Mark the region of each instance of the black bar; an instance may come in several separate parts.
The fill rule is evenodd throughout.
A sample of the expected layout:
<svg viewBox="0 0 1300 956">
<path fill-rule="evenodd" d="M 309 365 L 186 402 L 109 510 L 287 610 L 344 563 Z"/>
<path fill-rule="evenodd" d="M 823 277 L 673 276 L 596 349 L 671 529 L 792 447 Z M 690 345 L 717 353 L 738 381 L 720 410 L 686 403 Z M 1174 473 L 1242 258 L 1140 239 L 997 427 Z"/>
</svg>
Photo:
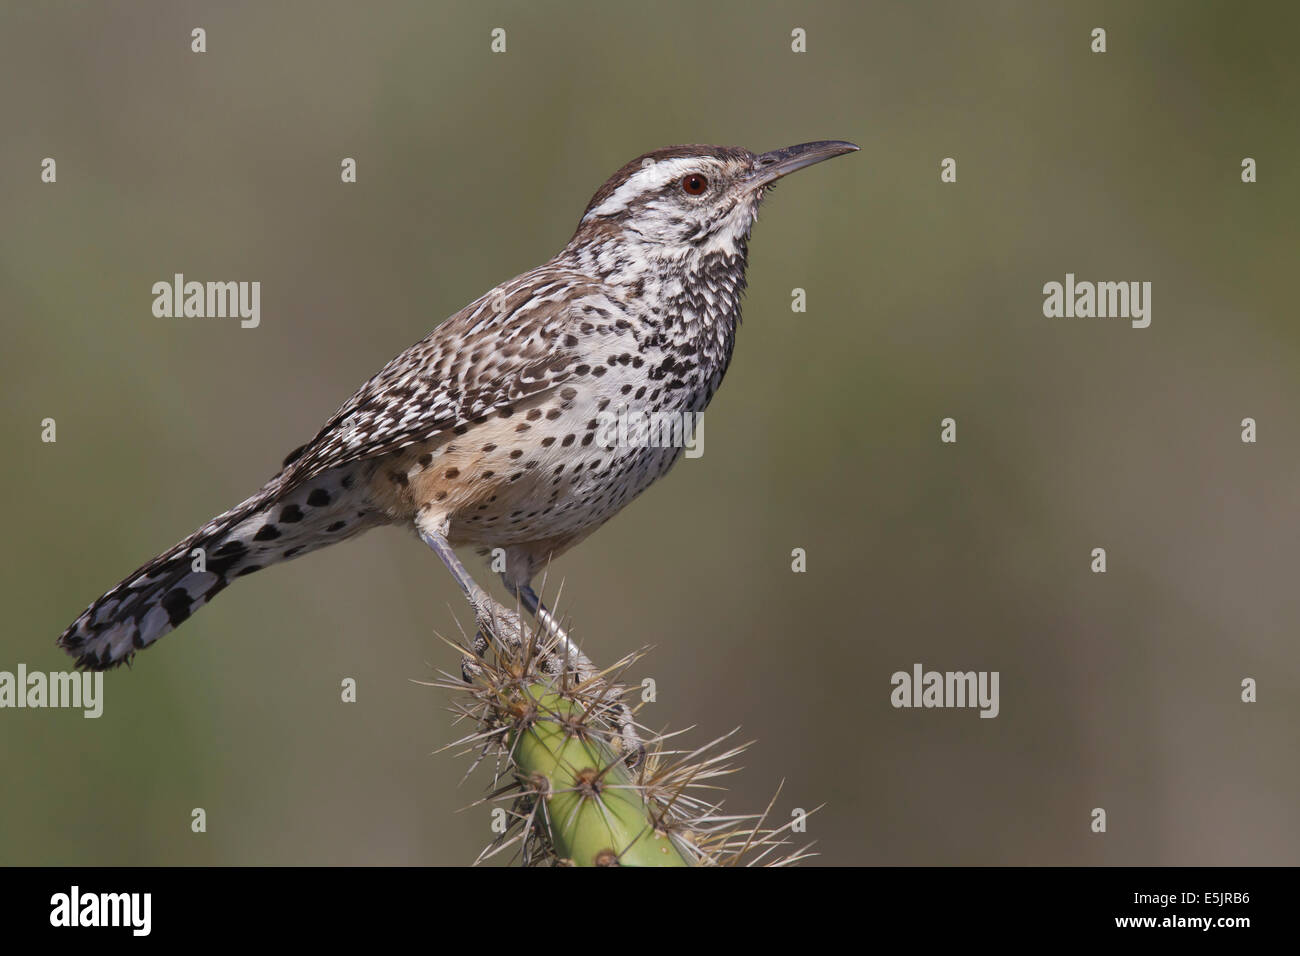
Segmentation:
<svg viewBox="0 0 1300 956">
<path fill-rule="evenodd" d="M 1225 942 L 1287 931 L 1297 876 L 1293 869 L 1203 868 L 1085 868 L 841 869 L 806 866 L 771 872 L 644 876 L 552 872 L 543 879 L 494 867 L 438 870 L 375 868 L 12 868 L 0 870 L 0 923 L 9 942 L 36 935 L 86 942 L 135 936 L 132 927 L 52 926 L 52 919 L 70 922 L 72 886 L 78 887 L 80 915 L 99 910 L 102 894 L 150 893 L 148 938 L 193 942 L 199 930 L 204 943 L 256 939 L 262 928 L 282 929 L 300 942 L 379 938 L 398 931 L 437 941 L 451 927 L 480 928 L 484 943 L 513 935 L 540 941 L 561 921 L 573 927 L 572 916 L 605 916 L 623 933 L 642 919 L 658 933 L 685 919 L 715 924 L 721 939 L 768 932 L 774 920 L 798 932 L 813 930 L 818 938 L 831 930 L 853 932 L 867 950 L 897 935 L 928 945 L 937 940 L 1124 938 L 1181 942 L 1204 938 Z M 121 922 L 143 924 L 143 895 L 138 909 L 122 910 Z M 1121 920 L 1154 920 L 1154 924 L 1120 925 Z M 1210 919 L 1208 929 L 1189 922 Z"/>
</svg>

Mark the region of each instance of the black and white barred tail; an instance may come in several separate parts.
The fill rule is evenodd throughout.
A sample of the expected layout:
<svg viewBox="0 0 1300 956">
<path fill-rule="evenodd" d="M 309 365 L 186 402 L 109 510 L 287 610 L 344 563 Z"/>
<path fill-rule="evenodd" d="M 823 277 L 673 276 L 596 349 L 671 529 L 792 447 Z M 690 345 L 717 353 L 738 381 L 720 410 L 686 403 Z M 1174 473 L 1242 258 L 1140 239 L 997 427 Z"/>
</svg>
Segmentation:
<svg viewBox="0 0 1300 956">
<path fill-rule="evenodd" d="M 235 579 L 343 539 L 373 525 L 369 515 L 353 506 L 352 474 L 336 470 L 296 488 L 286 487 L 281 474 L 250 498 L 212 520 L 167 551 L 152 559 L 94 602 L 59 636 L 57 644 L 75 657 L 78 667 L 101 671 L 122 664 L 185 621 Z"/>
</svg>

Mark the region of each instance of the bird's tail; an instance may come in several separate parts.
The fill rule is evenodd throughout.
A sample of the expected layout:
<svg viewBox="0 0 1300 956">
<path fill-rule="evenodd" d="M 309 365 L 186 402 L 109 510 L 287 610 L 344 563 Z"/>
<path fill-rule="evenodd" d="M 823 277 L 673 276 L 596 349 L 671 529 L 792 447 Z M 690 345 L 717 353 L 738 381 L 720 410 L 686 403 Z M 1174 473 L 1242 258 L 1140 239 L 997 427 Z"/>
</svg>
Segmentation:
<svg viewBox="0 0 1300 956">
<path fill-rule="evenodd" d="M 57 644 L 75 657 L 77 666 L 98 671 L 118 666 L 178 626 L 237 578 L 338 541 L 371 526 L 365 514 L 359 513 L 344 491 L 352 482 L 344 476 L 331 475 L 332 481 L 313 481 L 306 487 L 287 489 L 275 478 L 256 494 L 212 520 L 167 551 L 151 560 L 91 604 L 58 639 Z"/>
</svg>

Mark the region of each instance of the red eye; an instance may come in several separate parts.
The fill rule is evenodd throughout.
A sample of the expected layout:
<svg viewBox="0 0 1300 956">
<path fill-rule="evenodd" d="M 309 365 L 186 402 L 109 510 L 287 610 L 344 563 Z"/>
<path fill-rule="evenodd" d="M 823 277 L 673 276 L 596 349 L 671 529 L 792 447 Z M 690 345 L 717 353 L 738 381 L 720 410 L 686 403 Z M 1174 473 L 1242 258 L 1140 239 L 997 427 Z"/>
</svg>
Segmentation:
<svg viewBox="0 0 1300 956">
<path fill-rule="evenodd" d="M 691 174 L 684 177 L 681 183 L 683 191 L 691 195 L 700 195 L 707 189 L 708 181 L 703 176 L 696 174 Z"/>
</svg>

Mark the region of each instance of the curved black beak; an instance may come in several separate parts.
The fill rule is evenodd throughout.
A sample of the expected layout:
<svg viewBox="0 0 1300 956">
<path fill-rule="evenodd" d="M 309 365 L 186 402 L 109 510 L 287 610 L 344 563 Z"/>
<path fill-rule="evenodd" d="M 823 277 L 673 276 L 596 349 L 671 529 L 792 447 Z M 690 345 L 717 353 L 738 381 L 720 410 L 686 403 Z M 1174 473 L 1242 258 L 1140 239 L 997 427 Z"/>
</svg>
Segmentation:
<svg viewBox="0 0 1300 956">
<path fill-rule="evenodd" d="M 752 188 L 763 186 L 790 173 L 822 161 L 861 149 L 856 145 L 846 141 L 817 141 L 792 146 L 764 153 L 756 157 L 754 169 L 748 178 L 748 185 Z"/>
</svg>

